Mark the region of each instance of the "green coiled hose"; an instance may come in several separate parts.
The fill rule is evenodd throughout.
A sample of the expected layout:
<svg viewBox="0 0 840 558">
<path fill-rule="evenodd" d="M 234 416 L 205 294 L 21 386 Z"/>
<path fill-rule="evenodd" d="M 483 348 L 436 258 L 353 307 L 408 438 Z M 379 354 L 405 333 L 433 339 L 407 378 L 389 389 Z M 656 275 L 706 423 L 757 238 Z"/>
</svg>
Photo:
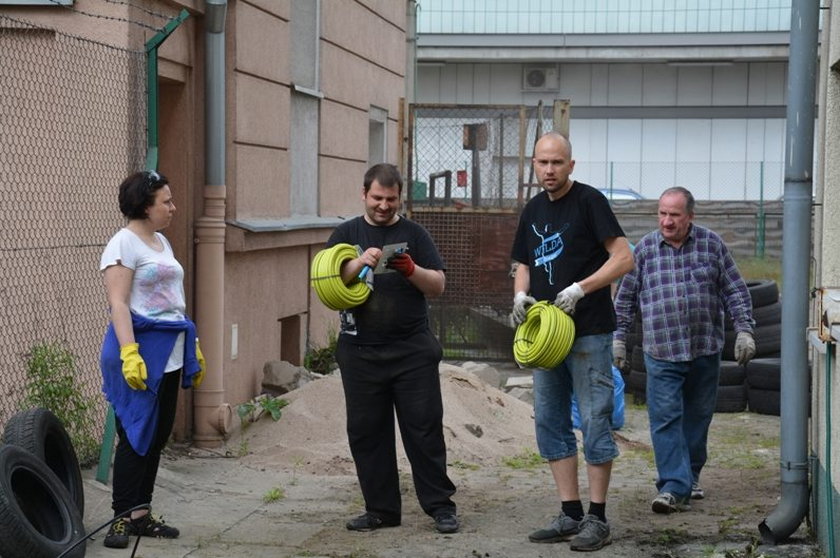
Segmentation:
<svg viewBox="0 0 840 558">
<path fill-rule="evenodd" d="M 575 336 L 575 327 L 572 318 L 548 301 L 540 301 L 528 308 L 525 321 L 517 327 L 514 338 L 513 349 L 515 360 L 522 366 L 531 368 L 550 369 L 556 367 L 565 359 L 571 349 Z"/>
<path fill-rule="evenodd" d="M 356 281 L 346 286 L 341 277 L 341 268 L 343 263 L 358 257 L 356 248 L 348 244 L 341 243 L 320 251 L 315 256 L 311 265 L 310 282 L 323 304 L 332 310 L 343 310 L 355 307 L 365 302 L 370 293 L 370 289 L 364 281 Z"/>
</svg>

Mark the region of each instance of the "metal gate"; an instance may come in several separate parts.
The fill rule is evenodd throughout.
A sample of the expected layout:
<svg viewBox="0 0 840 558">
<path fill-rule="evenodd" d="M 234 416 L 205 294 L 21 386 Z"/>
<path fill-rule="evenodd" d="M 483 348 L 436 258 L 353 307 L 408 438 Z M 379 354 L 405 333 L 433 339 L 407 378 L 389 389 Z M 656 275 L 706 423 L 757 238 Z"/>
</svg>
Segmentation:
<svg viewBox="0 0 840 558">
<path fill-rule="evenodd" d="M 536 138 L 551 129 L 568 132 L 568 101 L 556 101 L 552 107 L 508 105 L 446 105 L 418 104 L 410 106 L 408 129 L 409 136 L 407 210 L 411 218 L 428 229 L 437 244 L 446 265 L 447 286 L 444 296 L 431 300 L 430 320 L 444 350 L 444 358 L 451 360 L 512 360 L 513 331 L 508 319 L 513 293 L 510 252 L 520 207 L 540 190 L 531 167 L 531 157 Z"/>
</svg>

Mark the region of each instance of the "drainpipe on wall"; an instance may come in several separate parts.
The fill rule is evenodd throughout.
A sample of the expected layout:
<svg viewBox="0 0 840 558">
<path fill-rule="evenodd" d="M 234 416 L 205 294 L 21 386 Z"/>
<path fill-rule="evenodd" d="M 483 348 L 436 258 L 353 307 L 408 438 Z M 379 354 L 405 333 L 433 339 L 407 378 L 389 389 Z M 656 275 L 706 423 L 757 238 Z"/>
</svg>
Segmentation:
<svg viewBox="0 0 840 558">
<path fill-rule="evenodd" d="M 205 115 L 206 123 L 204 204 L 202 216 L 196 220 L 196 324 L 200 334 L 202 350 L 207 363 L 205 379 L 194 395 L 194 425 L 193 440 L 197 447 L 219 447 L 230 430 L 232 419 L 232 409 L 226 402 L 223 382 L 224 336 L 225 197 L 225 22 L 228 0 L 205 0 L 205 42 L 206 48 L 205 71 Z"/>
<path fill-rule="evenodd" d="M 808 366 L 806 336 L 809 305 L 809 286 L 812 185 L 813 152 L 819 9 L 819 3 L 812 0 L 794 0 L 792 4 L 788 82 L 783 223 L 781 383 L 781 449 L 781 496 L 776 508 L 759 526 L 763 543 L 775 544 L 785 541 L 798 528 L 808 508 L 809 494 L 807 457 L 809 398 L 808 389 L 810 370 Z"/>
</svg>

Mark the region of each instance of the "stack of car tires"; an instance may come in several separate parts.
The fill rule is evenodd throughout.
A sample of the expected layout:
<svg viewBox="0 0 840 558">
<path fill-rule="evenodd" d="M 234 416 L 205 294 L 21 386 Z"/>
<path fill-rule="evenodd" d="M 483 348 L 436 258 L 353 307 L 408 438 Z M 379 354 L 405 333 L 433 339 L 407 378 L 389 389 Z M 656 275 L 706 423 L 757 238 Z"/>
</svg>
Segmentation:
<svg viewBox="0 0 840 558">
<path fill-rule="evenodd" d="M 736 335 L 731 318 L 727 317 L 725 323 L 725 339 L 719 376 L 716 412 L 741 412 L 747 410 L 764 414 L 778 414 L 779 370 L 779 354 L 781 342 L 781 308 L 777 283 L 772 280 L 747 281 L 747 286 L 752 299 L 756 350 L 755 359 L 745 367 L 737 364 L 734 357 L 734 346 Z M 635 404 L 646 403 L 646 372 L 642 347 L 642 326 L 637 312 L 637 317 L 627 336 L 629 371 L 625 373 L 625 391 L 632 395 Z"/>
<path fill-rule="evenodd" d="M 756 351 L 755 357 L 745 366 L 745 390 L 748 410 L 760 414 L 779 415 L 780 366 L 781 330 L 781 307 L 778 286 L 774 280 L 747 281 L 752 300 Z M 731 319 L 727 318 L 725 325 L 725 341 L 722 358 L 726 360 L 734 360 L 734 347 L 736 335 Z"/>
<path fill-rule="evenodd" d="M 56 558 L 85 537 L 83 521 L 84 509 L 84 489 L 78 460 L 71 441 L 62 423 L 51 411 L 40 407 L 17 413 L 8 420 L 4 428 L 0 450 L 0 555 L 4 558 Z M 86 548 L 82 542 L 63 556 L 70 558 L 84 558 Z"/>
</svg>

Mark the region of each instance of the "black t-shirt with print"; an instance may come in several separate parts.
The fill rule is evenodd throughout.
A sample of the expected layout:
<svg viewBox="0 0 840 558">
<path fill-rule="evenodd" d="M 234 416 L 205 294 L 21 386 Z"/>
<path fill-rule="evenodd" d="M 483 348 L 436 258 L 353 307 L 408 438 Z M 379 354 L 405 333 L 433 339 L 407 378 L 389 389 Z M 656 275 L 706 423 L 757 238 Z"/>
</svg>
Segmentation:
<svg viewBox="0 0 840 558">
<path fill-rule="evenodd" d="M 543 190 L 527 203 L 521 214 L 511 254 L 513 260 L 528 265 L 530 273 L 530 294 L 538 300 L 553 301 L 559 292 L 573 283 L 584 279 L 600 268 L 609 257 L 603 243 L 609 238 L 625 236 L 605 196 L 591 186 L 575 181 L 567 194 L 553 202 Z M 608 286 L 587 295 L 577 303 L 574 318 L 577 336 L 612 332 L 615 328 L 615 315 Z"/>
<path fill-rule="evenodd" d="M 397 339 L 403 339 L 428 328 L 428 306 L 424 294 L 398 272 L 374 274 L 374 288 L 365 303 L 352 309 L 341 312 L 341 325 L 345 340 L 358 344 L 381 344 Z M 371 247 L 381 248 L 386 245 L 407 242 L 409 254 L 417 265 L 427 269 L 444 270 L 444 263 L 430 235 L 422 226 L 403 217 L 391 226 L 372 226 L 362 217 L 356 217 L 340 225 L 334 230 L 327 243 L 327 248 L 340 243 L 360 246 L 364 250 Z"/>
</svg>

